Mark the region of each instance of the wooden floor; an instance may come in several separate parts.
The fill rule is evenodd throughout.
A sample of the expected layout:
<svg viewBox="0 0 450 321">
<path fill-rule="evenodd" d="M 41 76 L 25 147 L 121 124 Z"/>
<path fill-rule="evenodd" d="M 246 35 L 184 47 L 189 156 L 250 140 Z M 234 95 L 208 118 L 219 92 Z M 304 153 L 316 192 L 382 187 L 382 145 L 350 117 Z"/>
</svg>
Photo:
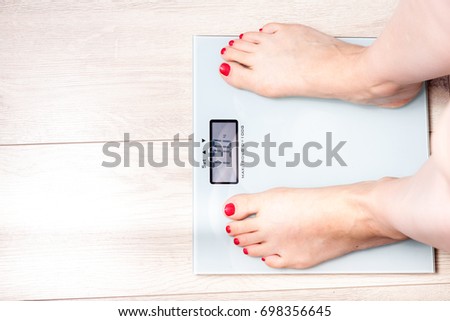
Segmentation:
<svg viewBox="0 0 450 321">
<path fill-rule="evenodd" d="M 199 1 L 13 1 L 0 1 L 0 299 L 93 299 L 112 298 L 125 299 L 259 299 L 264 300 L 283 299 L 450 299 L 450 254 L 437 252 L 438 273 L 430 275 L 387 275 L 195 276 L 192 272 L 192 239 L 191 169 L 172 166 L 164 168 L 138 167 L 136 162 L 129 168 L 103 168 L 102 142 L 123 140 L 123 133 L 130 133 L 131 139 L 153 142 L 158 148 L 178 132 L 185 140 L 192 130 L 191 75 L 192 34 L 236 35 L 247 30 L 256 30 L 265 22 L 275 21 L 304 23 L 336 36 L 378 36 L 397 1 L 343 1 Z M 431 130 L 449 98 L 448 77 L 430 82 Z"/>
</svg>

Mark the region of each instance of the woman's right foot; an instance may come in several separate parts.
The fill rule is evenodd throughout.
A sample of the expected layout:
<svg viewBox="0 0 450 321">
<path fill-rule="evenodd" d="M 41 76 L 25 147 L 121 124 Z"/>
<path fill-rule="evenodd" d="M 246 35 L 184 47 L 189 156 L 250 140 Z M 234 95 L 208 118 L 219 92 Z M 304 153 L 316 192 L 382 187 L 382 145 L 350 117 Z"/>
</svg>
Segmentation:
<svg viewBox="0 0 450 321">
<path fill-rule="evenodd" d="M 260 32 L 248 32 L 243 34 L 222 50 L 222 55 L 226 62 L 220 66 L 220 71 L 224 80 L 229 84 L 235 87 L 248 90 L 267 97 L 304 96 L 341 99 L 357 103 L 377 105 L 385 107 L 398 107 L 407 103 L 417 95 L 421 87 L 420 83 L 402 86 L 387 82 L 379 83 L 368 74 L 365 59 L 366 47 L 350 44 L 303 25 L 270 23 L 262 28 Z"/>
</svg>

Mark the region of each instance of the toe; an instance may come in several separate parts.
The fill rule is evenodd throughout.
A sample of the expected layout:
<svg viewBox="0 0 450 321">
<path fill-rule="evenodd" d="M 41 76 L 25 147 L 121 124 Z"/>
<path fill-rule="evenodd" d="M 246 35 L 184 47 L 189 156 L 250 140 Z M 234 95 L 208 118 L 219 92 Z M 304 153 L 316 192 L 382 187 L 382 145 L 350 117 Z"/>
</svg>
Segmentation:
<svg viewBox="0 0 450 321">
<path fill-rule="evenodd" d="M 247 41 L 242 39 L 236 39 L 232 44 L 232 46 L 231 47 L 237 50 L 239 50 L 247 52 L 255 52 L 257 49 L 258 45 L 252 42 Z"/>
<path fill-rule="evenodd" d="M 230 198 L 225 202 L 224 211 L 226 215 L 230 218 L 234 220 L 241 220 L 249 216 L 258 212 L 260 203 L 261 201 L 260 194 L 240 194 L 234 196 Z"/>
<path fill-rule="evenodd" d="M 248 43 L 258 44 L 262 41 L 267 37 L 269 36 L 265 33 L 261 32 L 248 32 L 244 33 L 241 39 L 243 41 L 250 42 Z"/>
<path fill-rule="evenodd" d="M 237 88 L 250 90 L 254 87 L 255 81 L 252 77 L 252 71 L 248 68 L 238 63 L 234 62 L 228 62 L 222 64 L 219 69 L 223 79 L 230 85 Z"/>
<path fill-rule="evenodd" d="M 254 233 L 247 233 L 236 236 L 233 240 L 234 244 L 243 247 L 250 245 L 257 244 L 263 241 L 263 238 L 260 233 L 256 232 L 252 232 Z"/>
<path fill-rule="evenodd" d="M 234 61 L 246 66 L 251 66 L 252 56 L 252 54 L 239 50 L 233 48 L 235 47 L 227 47 L 222 56 L 226 61 Z"/>
<path fill-rule="evenodd" d="M 270 255 L 268 256 L 262 258 L 264 258 L 264 262 L 270 267 L 275 268 L 282 268 L 286 267 L 286 265 L 284 259 L 278 255 Z"/>
<path fill-rule="evenodd" d="M 228 228 L 226 229 L 228 233 L 232 236 L 234 236 L 246 233 L 256 232 L 258 229 L 256 220 L 253 218 L 249 218 L 244 220 L 232 222 L 228 225 L 227 226 Z"/>
<path fill-rule="evenodd" d="M 250 245 L 243 247 L 246 249 L 247 255 L 257 257 L 263 257 L 268 254 L 268 251 L 265 244 L 252 244 L 254 245 Z"/>
<path fill-rule="evenodd" d="M 269 34 L 272 34 L 280 30 L 283 25 L 284 24 L 274 23 L 267 23 L 262 29 L 261 27 L 261 32 Z"/>
</svg>

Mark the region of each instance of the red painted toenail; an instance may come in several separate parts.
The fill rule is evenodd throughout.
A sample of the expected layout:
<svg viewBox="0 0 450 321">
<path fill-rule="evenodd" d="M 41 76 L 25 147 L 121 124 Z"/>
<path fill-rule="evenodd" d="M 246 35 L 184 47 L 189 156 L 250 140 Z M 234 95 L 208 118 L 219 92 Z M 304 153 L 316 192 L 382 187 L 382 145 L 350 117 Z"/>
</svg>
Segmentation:
<svg viewBox="0 0 450 321">
<path fill-rule="evenodd" d="M 239 245 L 240 243 L 238 239 L 239 238 L 234 238 L 234 243 L 235 245 Z"/>
<path fill-rule="evenodd" d="M 225 205 L 224 211 L 227 216 L 230 216 L 234 214 L 235 212 L 235 207 L 233 203 L 229 203 Z M 224 65 L 228 66 L 228 70 L 226 70 L 226 73 L 222 72 L 222 65 L 221 68 L 221 73 L 225 75 L 226 77 L 229 73 L 229 65 L 224 63 L 225 64 L 221 64 Z"/>
<path fill-rule="evenodd" d="M 234 40 L 230 40 L 229 42 L 229 46 L 233 46 L 234 42 Z"/>
<path fill-rule="evenodd" d="M 261 258 L 262 261 L 266 261 L 265 260 L 264 256 L 263 258 Z"/>
<path fill-rule="evenodd" d="M 261 28 L 260 27 L 259 32 L 262 32 L 263 28 Z"/>
<path fill-rule="evenodd" d="M 240 34 L 239 37 L 239 39 L 242 39 L 243 35 L 244 34 Z"/>
<path fill-rule="evenodd" d="M 245 248 L 244 247 L 243 252 L 245 255 L 248 255 L 248 250 Z"/>
<path fill-rule="evenodd" d="M 230 72 L 230 68 L 229 64 L 225 63 L 222 63 L 220 66 L 220 73 L 224 75 L 224 76 L 228 76 Z M 229 214 L 226 214 L 229 216 L 233 214 L 234 212 L 234 204 L 233 206 L 233 213 Z"/>
<path fill-rule="evenodd" d="M 231 233 L 231 229 L 230 226 L 226 226 L 226 231 L 227 233 Z"/>
<path fill-rule="evenodd" d="M 227 48 L 222 48 L 221 51 L 222 56 L 225 52 L 227 50 L 225 49 Z"/>
</svg>

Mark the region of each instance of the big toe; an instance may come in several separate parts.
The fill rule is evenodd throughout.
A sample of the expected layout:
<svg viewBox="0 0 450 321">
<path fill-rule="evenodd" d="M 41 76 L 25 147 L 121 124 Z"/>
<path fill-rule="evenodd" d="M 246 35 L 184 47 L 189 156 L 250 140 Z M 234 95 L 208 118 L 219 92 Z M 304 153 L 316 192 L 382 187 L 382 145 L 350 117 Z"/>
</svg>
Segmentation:
<svg viewBox="0 0 450 321">
<path fill-rule="evenodd" d="M 252 70 L 238 63 L 229 61 L 231 62 L 226 62 L 221 64 L 219 70 L 222 77 L 228 84 L 232 86 L 240 89 L 251 90 L 255 87 L 255 80 L 252 74 L 253 74 Z"/>
<path fill-rule="evenodd" d="M 240 194 L 232 197 L 227 200 L 224 207 L 224 211 L 225 215 L 234 220 L 241 220 L 249 216 L 258 212 L 260 204 L 260 198 L 259 194 Z"/>
</svg>

